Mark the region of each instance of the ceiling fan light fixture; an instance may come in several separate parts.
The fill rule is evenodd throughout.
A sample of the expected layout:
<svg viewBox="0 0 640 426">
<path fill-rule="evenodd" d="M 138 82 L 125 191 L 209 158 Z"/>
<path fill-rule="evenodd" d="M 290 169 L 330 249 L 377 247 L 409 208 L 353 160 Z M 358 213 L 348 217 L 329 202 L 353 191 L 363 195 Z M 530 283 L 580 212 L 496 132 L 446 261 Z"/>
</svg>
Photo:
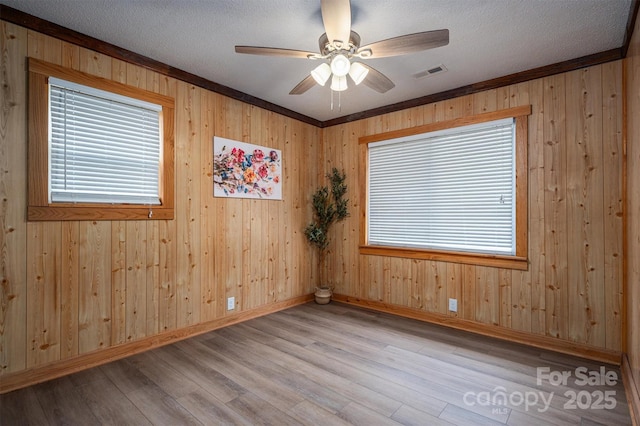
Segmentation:
<svg viewBox="0 0 640 426">
<path fill-rule="evenodd" d="M 331 59 L 331 64 L 330 68 L 335 76 L 342 77 L 346 76 L 349 72 L 351 65 L 350 60 L 343 54 L 338 54 Z"/>
<path fill-rule="evenodd" d="M 351 64 L 349 72 L 350 77 L 352 78 L 356 85 L 359 85 L 366 77 L 369 71 L 370 70 L 361 64 L 362 63 L 355 62 Z"/>
<path fill-rule="evenodd" d="M 327 81 L 331 75 L 331 68 L 327 63 L 323 63 L 311 71 L 311 75 L 314 79 L 319 85 L 324 86 Z"/>
<path fill-rule="evenodd" d="M 334 73 L 333 78 L 332 76 L 331 90 L 339 92 L 342 91 L 346 90 L 348 87 L 347 80 L 346 76 L 339 76 Z"/>
</svg>

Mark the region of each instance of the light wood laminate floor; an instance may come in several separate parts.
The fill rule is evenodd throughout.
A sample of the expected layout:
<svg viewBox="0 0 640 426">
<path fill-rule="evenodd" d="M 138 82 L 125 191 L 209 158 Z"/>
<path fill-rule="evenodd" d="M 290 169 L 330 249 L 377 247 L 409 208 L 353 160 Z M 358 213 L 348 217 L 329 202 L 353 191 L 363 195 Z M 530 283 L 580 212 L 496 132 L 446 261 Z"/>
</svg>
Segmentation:
<svg viewBox="0 0 640 426">
<path fill-rule="evenodd" d="M 0 396 L 0 424 L 5 425 L 33 424 L 38 425 L 180 425 L 185 424 L 238 425 L 450 425 L 631 425 L 619 368 L 612 366 L 496 340 L 421 322 L 331 302 L 324 306 L 310 303 L 222 329 L 99 367 Z M 609 384 L 596 385 L 595 381 L 602 382 L 601 368 L 609 378 Z M 561 377 L 571 374 L 564 384 Z"/>
</svg>

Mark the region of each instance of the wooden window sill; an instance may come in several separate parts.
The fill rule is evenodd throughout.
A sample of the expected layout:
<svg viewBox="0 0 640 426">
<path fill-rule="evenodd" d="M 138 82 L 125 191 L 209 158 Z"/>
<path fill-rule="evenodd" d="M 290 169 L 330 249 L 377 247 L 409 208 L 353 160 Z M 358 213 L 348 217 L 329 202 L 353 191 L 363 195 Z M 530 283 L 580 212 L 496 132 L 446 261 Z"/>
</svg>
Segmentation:
<svg viewBox="0 0 640 426">
<path fill-rule="evenodd" d="M 416 259 L 441 261 L 455 263 L 519 270 L 528 270 L 528 259 L 523 257 L 474 253 L 470 253 L 436 250 L 428 250 L 424 249 L 361 245 L 359 248 L 361 255 L 371 255 L 397 257 Z"/>
</svg>

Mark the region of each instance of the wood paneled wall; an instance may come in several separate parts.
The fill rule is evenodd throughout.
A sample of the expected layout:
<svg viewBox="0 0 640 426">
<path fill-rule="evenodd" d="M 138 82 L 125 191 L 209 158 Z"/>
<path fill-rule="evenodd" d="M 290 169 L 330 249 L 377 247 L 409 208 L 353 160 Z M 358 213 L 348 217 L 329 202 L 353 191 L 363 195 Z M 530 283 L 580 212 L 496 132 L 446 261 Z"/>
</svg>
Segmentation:
<svg viewBox="0 0 640 426">
<path fill-rule="evenodd" d="M 229 98 L 0 20 L 1 37 L 0 42 L 2 90 L 0 161 L 0 280 L 0 378 L 39 367 L 57 363 L 172 331 L 177 331 L 256 309 L 267 311 L 271 305 L 311 294 L 318 269 L 313 262 L 301 262 L 313 256 L 302 232 L 311 215 L 308 205 L 309 189 L 318 183 L 321 129 Z M 26 222 L 27 81 L 26 60 L 29 56 L 176 98 L 176 220 L 130 221 Z M 213 198 L 212 161 L 214 135 L 276 148 L 283 151 L 283 201 Z M 226 298 L 236 297 L 236 310 L 226 311 Z"/>
<path fill-rule="evenodd" d="M 360 301 L 371 301 L 391 307 L 408 308 L 526 333 L 558 339 L 564 342 L 615 351 L 622 351 L 623 291 L 622 283 L 623 245 L 622 61 L 601 65 L 479 93 L 324 129 L 323 150 L 330 167 L 344 168 L 348 176 L 352 213 L 348 220 L 338 225 L 337 243 L 331 246 L 328 267 L 337 293 Z M 529 118 L 528 199 L 529 269 L 524 271 L 432 261 L 359 254 L 357 233 L 360 210 L 357 191 L 364 190 L 365 183 L 358 181 L 358 137 L 501 109 L 532 104 L 532 114 Z M 458 298 L 458 313 L 448 312 L 448 298 Z"/>
<path fill-rule="evenodd" d="M 627 324 L 627 340 L 625 350 L 628 356 L 634 390 L 628 394 L 634 397 L 636 422 L 640 423 L 640 334 L 639 330 L 640 326 L 640 18 L 636 22 L 627 58 L 625 59 L 626 95 L 627 109 L 626 113 L 627 129 L 627 189 L 626 210 L 627 214 L 625 231 L 627 247 L 626 282 Z"/>
</svg>

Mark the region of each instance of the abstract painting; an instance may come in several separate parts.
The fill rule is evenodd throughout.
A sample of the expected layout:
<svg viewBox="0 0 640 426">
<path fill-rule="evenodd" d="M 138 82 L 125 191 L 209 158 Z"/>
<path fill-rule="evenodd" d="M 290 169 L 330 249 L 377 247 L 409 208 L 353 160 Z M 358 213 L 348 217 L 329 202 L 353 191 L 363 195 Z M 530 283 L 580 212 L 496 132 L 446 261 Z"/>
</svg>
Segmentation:
<svg viewBox="0 0 640 426">
<path fill-rule="evenodd" d="M 214 136 L 213 169 L 214 197 L 256 198 L 278 200 L 282 200 L 282 159 L 280 150 Z"/>
</svg>

